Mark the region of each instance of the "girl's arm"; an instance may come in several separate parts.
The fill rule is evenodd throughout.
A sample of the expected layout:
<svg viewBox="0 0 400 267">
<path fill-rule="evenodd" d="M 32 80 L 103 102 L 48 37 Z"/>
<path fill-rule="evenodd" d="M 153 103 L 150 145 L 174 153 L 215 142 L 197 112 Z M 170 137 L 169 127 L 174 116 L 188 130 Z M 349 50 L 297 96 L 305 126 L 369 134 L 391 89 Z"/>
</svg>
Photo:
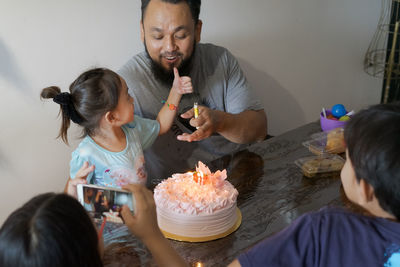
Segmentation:
<svg viewBox="0 0 400 267">
<path fill-rule="evenodd" d="M 136 201 L 136 208 L 133 215 L 127 206 L 123 206 L 121 213 L 125 223 L 131 232 L 143 242 L 150 251 L 157 265 L 162 267 L 167 266 L 184 267 L 189 265 L 184 260 L 171 245 L 169 240 L 166 239 L 159 228 L 157 222 L 156 208 L 152 192 L 147 189 L 144 186 L 136 184 L 134 185 L 126 185 L 123 189 L 131 191 Z"/>
<path fill-rule="evenodd" d="M 180 77 L 177 68 L 174 67 L 174 81 L 167 100 L 165 100 L 165 103 L 159 113 L 158 112 L 157 120 L 160 124 L 160 130 L 159 135 L 166 133 L 171 127 L 177 112 L 177 109 L 182 96 L 182 94 L 192 93 L 193 89 L 191 81 L 191 78 L 186 76 Z"/>
<path fill-rule="evenodd" d="M 237 260 L 239 259 L 235 259 L 233 262 L 228 265 L 228 267 L 241 267 L 241 265 L 239 261 Z"/>
</svg>

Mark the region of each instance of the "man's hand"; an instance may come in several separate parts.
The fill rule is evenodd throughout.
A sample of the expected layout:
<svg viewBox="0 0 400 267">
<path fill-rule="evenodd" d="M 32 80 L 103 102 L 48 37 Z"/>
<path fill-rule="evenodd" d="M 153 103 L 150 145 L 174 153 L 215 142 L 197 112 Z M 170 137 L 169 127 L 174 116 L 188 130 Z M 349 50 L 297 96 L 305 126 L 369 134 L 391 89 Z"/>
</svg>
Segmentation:
<svg viewBox="0 0 400 267">
<path fill-rule="evenodd" d="M 246 110 L 240 113 L 236 114 L 229 113 L 218 110 L 213 110 L 203 106 L 198 106 L 199 112 L 199 116 L 195 119 L 193 109 L 181 114 L 181 118 L 190 119 L 190 125 L 197 127 L 197 130 L 191 134 L 186 133 L 176 136 L 178 140 L 190 142 L 195 141 L 199 141 L 209 137 L 214 133 L 217 133 L 233 143 L 242 144 L 246 144 L 264 140 L 267 135 L 267 119 L 264 110 Z"/>
<path fill-rule="evenodd" d="M 193 108 L 182 114 L 181 115 L 182 118 L 187 119 L 191 118 L 189 124 L 194 127 L 197 127 L 197 130 L 191 134 L 185 133 L 177 136 L 177 139 L 181 141 L 185 141 L 189 142 L 202 140 L 211 136 L 214 132 L 218 132 L 218 128 L 222 126 L 222 119 L 223 115 L 222 112 L 216 110 L 212 110 L 204 106 L 198 106 L 199 112 L 199 116 L 196 118 L 194 118 L 194 112 Z"/>
</svg>

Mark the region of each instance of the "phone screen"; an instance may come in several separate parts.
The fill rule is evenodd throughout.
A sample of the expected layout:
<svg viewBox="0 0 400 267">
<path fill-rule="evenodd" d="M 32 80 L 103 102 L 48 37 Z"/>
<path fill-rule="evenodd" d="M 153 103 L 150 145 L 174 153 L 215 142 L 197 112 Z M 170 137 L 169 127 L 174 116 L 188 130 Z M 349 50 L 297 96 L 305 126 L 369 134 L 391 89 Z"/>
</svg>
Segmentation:
<svg viewBox="0 0 400 267">
<path fill-rule="evenodd" d="M 123 205 L 127 205 L 133 212 L 134 206 L 132 194 L 133 193 L 99 187 L 82 185 L 82 196 L 80 201 L 86 210 L 95 218 L 100 218 L 111 212 L 111 211 L 118 215 Z"/>
</svg>

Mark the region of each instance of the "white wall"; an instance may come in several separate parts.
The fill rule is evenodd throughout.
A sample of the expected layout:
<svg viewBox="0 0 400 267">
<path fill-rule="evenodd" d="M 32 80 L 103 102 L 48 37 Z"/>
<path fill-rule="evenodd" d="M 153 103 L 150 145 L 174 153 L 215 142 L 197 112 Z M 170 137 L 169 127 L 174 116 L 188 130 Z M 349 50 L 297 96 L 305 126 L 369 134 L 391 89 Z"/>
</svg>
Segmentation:
<svg viewBox="0 0 400 267">
<path fill-rule="evenodd" d="M 49 191 L 61 191 L 68 175 L 70 154 L 77 143 L 75 139 L 69 148 L 56 138 L 60 124 L 57 115 L 59 107 L 51 102 L 40 102 L 39 93 L 42 88 L 54 84 L 66 91 L 70 83 L 83 71 L 94 66 L 105 66 L 116 70 L 132 55 L 143 49 L 139 37 L 140 1 L 122 0 L 82 0 L 38 0 L 34 1 L 0 0 L 0 175 L 0 224 L 10 212 L 37 193 Z M 200 16 L 204 23 L 202 41 L 215 43 L 227 47 L 236 55 L 265 106 L 268 116 L 270 133 L 275 135 L 317 119 L 322 106 L 328 107 L 337 103 L 344 103 L 348 108 L 357 110 L 367 105 L 380 102 L 381 80 L 369 76 L 363 72 L 363 57 L 377 24 L 380 10 L 380 2 L 375 0 L 290 0 L 286 1 L 276 0 L 204 0 Z"/>
</svg>

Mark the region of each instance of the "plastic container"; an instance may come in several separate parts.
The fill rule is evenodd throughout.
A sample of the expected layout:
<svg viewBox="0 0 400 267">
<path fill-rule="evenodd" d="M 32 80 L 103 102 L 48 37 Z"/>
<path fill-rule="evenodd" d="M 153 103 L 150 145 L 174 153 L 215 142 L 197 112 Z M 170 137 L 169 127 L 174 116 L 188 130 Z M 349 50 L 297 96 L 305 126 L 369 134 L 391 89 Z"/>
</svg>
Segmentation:
<svg viewBox="0 0 400 267">
<path fill-rule="evenodd" d="M 329 131 L 336 128 L 340 127 L 342 128 L 346 125 L 347 121 L 342 121 L 329 119 L 324 117 L 323 113 L 321 111 L 320 116 L 320 121 L 321 129 L 324 131 Z M 330 110 L 326 110 L 326 116 L 328 116 L 332 114 Z"/>
<path fill-rule="evenodd" d="M 344 128 L 337 128 L 327 132 L 322 132 L 311 135 L 312 140 L 306 141 L 302 144 L 309 149 L 313 153 L 317 155 L 321 155 L 327 153 L 333 154 L 337 154 L 344 153 L 346 148 L 344 141 Z"/>
<path fill-rule="evenodd" d="M 295 163 L 301 170 L 304 176 L 309 177 L 307 178 L 322 177 L 333 176 L 337 177 L 339 175 L 342 168 L 345 162 L 343 158 L 337 155 L 327 154 L 322 155 L 324 156 L 313 156 L 301 158 L 296 160 Z"/>
</svg>

